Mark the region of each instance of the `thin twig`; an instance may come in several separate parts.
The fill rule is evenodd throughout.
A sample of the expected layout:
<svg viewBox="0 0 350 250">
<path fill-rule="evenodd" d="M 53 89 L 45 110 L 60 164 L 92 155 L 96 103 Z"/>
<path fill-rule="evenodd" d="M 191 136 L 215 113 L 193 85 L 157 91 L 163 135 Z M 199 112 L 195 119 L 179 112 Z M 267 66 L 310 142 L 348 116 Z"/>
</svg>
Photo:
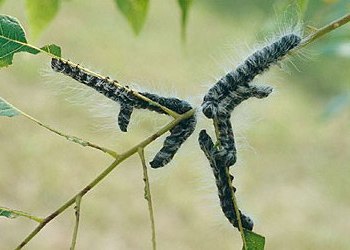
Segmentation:
<svg viewBox="0 0 350 250">
<path fill-rule="evenodd" d="M 40 126 L 56 134 L 65 138 L 69 141 L 79 144 L 85 147 L 87 146 L 90 147 L 97 149 L 112 156 L 113 158 L 117 158 L 118 154 L 114 151 L 90 142 L 77 137 L 65 134 L 57 130 L 52 128 L 48 125 L 45 124 L 33 117 L 16 107 L 4 99 L 1 99 L 9 106 L 14 109 L 25 117 L 34 122 Z"/>
<path fill-rule="evenodd" d="M 74 250 L 76 245 L 78 231 L 80 218 L 80 209 L 82 196 L 77 196 L 76 199 L 75 204 L 76 202 L 75 211 L 75 217 L 76 217 L 74 230 L 73 233 L 72 241 L 71 245 L 70 250 Z"/>
<path fill-rule="evenodd" d="M 233 185 L 231 181 L 228 182 L 229 186 L 232 196 L 231 194 L 234 209 L 238 224 L 238 228 L 240 232 L 243 244 L 243 250 L 248 250 L 243 228 L 241 218 L 241 214 L 240 214 L 235 195 Z M 227 168 L 225 169 L 226 175 L 226 179 L 230 181 L 230 177 L 229 168 Z"/>
<path fill-rule="evenodd" d="M 154 217 L 152 200 L 150 186 L 146 163 L 144 154 L 144 150 L 143 148 L 139 148 L 138 151 L 139 157 L 140 157 L 143 169 L 143 179 L 145 183 L 144 192 L 144 196 L 147 201 L 151 225 L 152 235 L 152 244 L 153 250 L 156 250 L 156 237 L 155 222 Z"/>
<path fill-rule="evenodd" d="M 43 228 L 51 221 L 56 217 L 66 210 L 70 206 L 75 203 L 77 197 L 80 196 L 82 197 L 92 189 L 99 183 L 112 171 L 122 162 L 129 157 L 137 152 L 139 148 L 144 148 L 152 142 L 175 126 L 181 121 L 190 117 L 194 115 L 195 111 L 196 110 L 192 109 L 187 112 L 176 119 L 169 123 L 158 131 L 124 153 L 119 155 L 112 164 L 108 167 L 101 173 L 89 184 L 65 203 L 59 208 L 54 212 L 44 219 L 44 221 L 37 226 L 22 242 L 15 250 L 21 249 L 34 237 L 38 234 L 39 231 Z"/>
<path fill-rule="evenodd" d="M 30 219 L 39 223 L 43 222 L 44 219 L 30 214 L 22 211 L 16 210 L 11 209 L 3 207 L 0 207 L 0 215 L 4 214 L 4 212 L 9 212 L 11 213 L 11 217 L 9 218 L 14 218 L 18 216 L 23 217 Z"/>
<path fill-rule="evenodd" d="M 304 47 L 323 36 L 332 31 L 344 25 L 350 21 L 350 14 L 348 14 L 328 24 L 323 27 L 318 29 L 303 39 L 301 43 L 298 46 L 291 50 L 290 51 L 289 53 L 293 53 L 295 51 Z"/>
</svg>

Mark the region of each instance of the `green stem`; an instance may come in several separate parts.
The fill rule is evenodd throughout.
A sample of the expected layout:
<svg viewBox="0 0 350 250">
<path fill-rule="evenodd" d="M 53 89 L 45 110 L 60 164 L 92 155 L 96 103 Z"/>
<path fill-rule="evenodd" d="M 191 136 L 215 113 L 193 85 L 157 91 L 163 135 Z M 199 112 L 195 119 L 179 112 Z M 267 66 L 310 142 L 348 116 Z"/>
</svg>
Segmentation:
<svg viewBox="0 0 350 250">
<path fill-rule="evenodd" d="M 162 128 L 157 132 L 147 138 L 124 153 L 119 155 L 112 164 L 108 167 L 89 184 L 84 188 L 77 194 L 75 195 L 54 212 L 44 219 L 44 221 L 37 226 L 22 242 L 16 249 L 22 249 L 33 237 L 37 235 L 37 233 L 51 221 L 56 217 L 65 211 L 70 206 L 75 203 L 77 197 L 80 196 L 82 197 L 92 189 L 110 173 L 117 166 L 126 159 L 138 152 L 139 148 L 145 148 L 149 144 L 168 131 L 175 126 L 181 121 L 190 117 L 194 115 L 195 111 L 196 110 L 192 109 L 171 122 Z"/>
<path fill-rule="evenodd" d="M 328 24 L 321 28 L 317 29 L 312 33 L 303 39 L 301 43 L 299 45 L 289 52 L 289 53 L 293 53 L 295 51 L 304 47 L 323 36 L 332 31 L 344 25 L 350 21 L 350 14 L 346 14 L 346 15 Z"/>
<path fill-rule="evenodd" d="M 5 212 L 10 212 L 13 216 L 8 218 L 14 218 L 18 216 L 24 217 L 37 222 L 40 223 L 44 221 L 44 219 L 30 214 L 22 211 L 16 210 L 11 209 L 3 207 L 0 207 L 0 215 Z"/>
<path fill-rule="evenodd" d="M 143 148 L 139 148 L 138 151 L 139 157 L 140 157 L 143 169 L 143 179 L 145 183 L 145 189 L 144 187 L 145 194 L 144 196 L 147 201 L 148 205 L 149 214 L 151 223 L 152 237 L 152 249 L 155 250 L 156 250 L 156 236 L 155 223 L 153 209 L 152 199 L 150 187 L 149 178 L 148 176 L 146 163 L 144 154 L 144 150 Z"/>
<path fill-rule="evenodd" d="M 238 228 L 240 232 L 243 244 L 243 250 L 248 250 L 246 241 L 242 224 L 241 219 L 241 217 L 237 203 L 232 182 L 230 181 L 230 177 L 229 168 L 227 168 L 225 169 L 226 175 L 226 180 L 228 181 L 231 193 L 232 201 L 234 207 L 235 213 L 238 223 Z"/>
<path fill-rule="evenodd" d="M 70 250 L 74 250 L 76 245 L 78 231 L 80 218 L 80 209 L 82 196 L 77 196 L 76 199 L 75 204 L 76 202 L 75 211 L 75 217 L 76 217 L 74 230 L 73 233 L 72 241 L 71 245 Z"/>
<path fill-rule="evenodd" d="M 102 147 L 88 141 L 82 139 L 75 136 L 67 135 L 55 129 L 54 129 L 38 120 L 21 110 L 13 105 L 7 101 L 3 99 L 2 99 L 5 103 L 28 119 L 34 122 L 40 126 L 56 134 L 65 138 L 70 141 L 81 145 L 85 147 L 87 146 L 90 147 L 97 149 L 112 156 L 113 158 L 117 158 L 118 154 L 114 151 L 113 150 Z"/>
</svg>

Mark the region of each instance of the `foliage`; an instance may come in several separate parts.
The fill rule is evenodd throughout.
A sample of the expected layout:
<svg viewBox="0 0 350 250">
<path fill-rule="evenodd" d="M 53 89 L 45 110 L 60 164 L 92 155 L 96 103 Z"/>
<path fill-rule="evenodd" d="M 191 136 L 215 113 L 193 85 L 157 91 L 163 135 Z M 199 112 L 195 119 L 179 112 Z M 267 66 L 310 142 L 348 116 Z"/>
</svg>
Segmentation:
<svg viewBox="0 0 350 250">
<path fill-rule="evenodd" d="M 58 12 L 59 10 L 60 4 L 60 0 L 26 0 L 26 8 L 28 16 L 31 32 L 34 38 L 37 38 L 40 34 L 54 18 Z"/>
<path fill-rule="evenodd" d="M 185 40 L 186 30 L 186 26 L 188 18 L 189 9 L 191 5 L 193 2 L 193 0 L 178 0 L 178 2 L 180 6 L 182 15 L 181 22 L 182 35 Z"/>
<path fill-rule="evenodd" d="M 13 56 L 15 53 L 22 52 L 28 52 L 34 54 L 39 53 L 39 50 L 33 48 L 27 45 L 27 42 L 24 31 L 16 18 L 10 17 L 11 16 L 2 15 L 0 18 L 0 44 L 1 48 L 0 53 L 0 67 L 4 67 L 12 64 Z"/>
<path fill-rule="evenodd" d="M 12 64 L 13 57 L 15 53 L 22 52 L 27 52 L 32 54 L 36 54 L 42 51 L 48 52 L 50 54 L 56 56 L 60 56 L 61 52 L 59 47 L 55 45 L 47 45 L 39 49 L 27 44 L 25 33 L 22 27 L 16 18 L 5 15 L 0 15 L 0 44 L 1 48 L 0 53 L 0 68 L 8 66 Z"/>
<path fill-rule="evenodd" d="M 62 0 L 26 0 L 25 5 L 33 38 L 38 38 L 43 31 L 54 19 L 58 13 L 60 9 Z M 142 29 L 145 23 L 149 6 L 150 0 L 110 0 L 115 2 L 116 5 L 122 14 L 127 20 L 132 29 L 137 36 Z M 178 4 L 181 11 L 181 26 L 183 37 L 185 33 L 185 27 L 187 23 L 189 8 L 193 0 L 178 0 Z M 0 0 L 0 6 L 6 1 L 4 0 Z"/>
<path fill-rule="evenodd" d="M 141 31 L 141 30 L 143 26 L 146 19 L 146 16 L 149 4 L 149 0 L 115 0 L 116 3 L 123 15 L 125 16 L 132 27 L 136 35 L 137 34 Z"/>
</svg>

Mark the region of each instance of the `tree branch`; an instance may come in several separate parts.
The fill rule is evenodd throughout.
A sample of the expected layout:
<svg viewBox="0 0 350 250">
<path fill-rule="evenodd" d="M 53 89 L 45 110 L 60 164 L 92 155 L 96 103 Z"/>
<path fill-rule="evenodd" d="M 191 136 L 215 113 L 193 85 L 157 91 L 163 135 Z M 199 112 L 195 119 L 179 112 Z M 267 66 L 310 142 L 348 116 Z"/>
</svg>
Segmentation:
<svg viewBox="0 0 350 250">
<path fill-rule="evenodd" d="M 16 210 L 11 209 L 3 207 L 0 207 L 0 216 L 4 216 L 11 219 L 14 218 L 18 217 L 18 216 L 27 218 L 31 220 L 35 221 L 39 223 L 43 222 L 44 219 L 30 214 L 22 211 Z"/>
<path fill-rule="evenodd" d="M 16 107 L 7 101 L 3 99 L 1 100 L 4 102 L 19 113 L 28 119 L 32 121 L 42 127 L 62 137 L 63 137 L 69 141 L 79 144 L 82 146 L 86 147 L 86 146 L 94 148 L 99 150 L 110 155 L 114 158 L 118 156 L 117 152 L 114 151 L 110 149 L 103 147 L 100 146 L 91 142 L 84 140 L 75 136 L 68 135 L 53 128 L 48 125 L 45 124 L 33 117 Z"/>
<path fill-rule="evenodd" d="M 70 250 L 74 250 L 76 245 L 78 231 L 80 218 L 80 209 L 82 196 L 77 196 L 76 199 L 75 204 L 76 202 L 75 211 L 75 217 L 76 217 L 74 230 L 73 233 L 72 241 L 71 245 Z"/>
<path fill-rule="evenodd" d="M 144 192 L 144 196 L 147 201 L 148 205 L 149 214 L 151 223 L 152 237 L 152 246 L 153 250 L 156 250 L 156 237 L 155 222 L 154 217 L 152 200 L 150 186 L 146 163 L 144 154 L 144 150 L 143 148 L 139 148 L 138 153 L 141 160 L 142 165 L 143 169 L 143 179 L 145 183 Z"/>
<path fill-rule="evenodd" d="M 312 33 L 303 39 L 301 43 L 296 47 L 292 50 L 289 52 L 291 53 L 306 46 L 316 40 L 327 34 L 332 31 L 344 25 L 350 21 L 350 14 L 348 14 L 328 24 L 321 28 L 317 29 Z"/>
<path fill-rule="evenodd" d="M 99 183 L 112 171 L 122 162 L 129 157 L 137 152 L 138 152 L 139 148 L 144 148 L 159 137 L 168 131 L 176 125 L 183 120 L 188 118 L 194 115 L 195 110 L 193 109 L 175 119 L 171 122 L 162 128 L 157 132 L 147 138 L 124 153 L 119 155 L 112 164 L 108 167 L 101 173 L 89 184 L 65 203 L 59 208 L 54 212 L 44 219 L 44 221 L 37 226 L 22 242 L 16 249 L 22 249 L 32 238 L 36 236 L 39 231 L 47 225 L 47 224 L 73 204 L 74 204 L 78 196 L 82 197 L 91 190 Z"/>
</svg>

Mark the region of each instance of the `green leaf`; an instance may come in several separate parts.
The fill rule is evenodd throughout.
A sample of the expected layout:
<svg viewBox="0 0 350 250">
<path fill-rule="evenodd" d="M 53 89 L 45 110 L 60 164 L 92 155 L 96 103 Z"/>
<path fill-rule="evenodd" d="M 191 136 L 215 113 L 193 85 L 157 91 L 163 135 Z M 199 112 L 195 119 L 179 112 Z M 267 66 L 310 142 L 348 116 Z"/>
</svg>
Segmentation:
<svg viewBox="0 0 350 250">
<path fill-rule="evenodd" d="M 12 219 L 18 217 L 18 215 L 17 215 L 13 213 L 11 213 L 13 212 L 4 208 L 0 208 L 0 216 L 1 216 Z"/>
<path fill-rule="evenodd" d="M 115 0 L 116 3 L 118 7 L 123 14 L 131 25 L 135 34 L 138 34 L 141 30 L 144 24 L 148 8 L 149 0 Z"/>
<path fill-rule="evenodd" d="M 247 246 L 248 249 L 246 250 L 262 250 L 264 249 L 265 241 L 265 237 L 262 236 L 251 231 L 247 230 L 244 229 L 244 233 Z"/>
<path fill-rule="evenodd" d="M 41 49 L 49 53 L 50 54 L 54 55 L 58 57 L 61 57 L 61 48 L 58 46 L 54 44 L 49 44 L 51 45 L 46 45 L 43 47 Z"/>
<path fill-rule="evenodd" d="M 59 5 L 60 1 L 58 0 L 26 0 L 26 9 L 30 26 L 31 30 L 31 32 L 34 38 L 37 38 L 40 34 L 53 19 L 56 15 L 59 9 Z"/>
<path fill-rule="evenodd" d="M 16 109 L 10 104 L 0 97 L 0 116 L 4 116 L 11 117 L 15 116 L 20 115 L 20 111 L 19 113 L 17 109 Z"/>
<path fill-rule="evenodd" d="M 188 16 L 188 12 L 191 5 L 193 1 L 194 0 L 178 0 L 178 3 L 180 7 L 181 11 L 181 23 L 182 37 L 185 38 L 186 34 L 186 27 Z"/>
<path fill-rule="evenodd" d="M 40 50 L 28 45 L 27 42 L 24 30 L 17 19 L 13 17 L 5 15 L 0 15 L 0 68 L 8 66 L 12 64 L 13 56 L 15 53 L 22 52 L 28 52 L 34 54 L 40 53 Z"/>
</svg>

